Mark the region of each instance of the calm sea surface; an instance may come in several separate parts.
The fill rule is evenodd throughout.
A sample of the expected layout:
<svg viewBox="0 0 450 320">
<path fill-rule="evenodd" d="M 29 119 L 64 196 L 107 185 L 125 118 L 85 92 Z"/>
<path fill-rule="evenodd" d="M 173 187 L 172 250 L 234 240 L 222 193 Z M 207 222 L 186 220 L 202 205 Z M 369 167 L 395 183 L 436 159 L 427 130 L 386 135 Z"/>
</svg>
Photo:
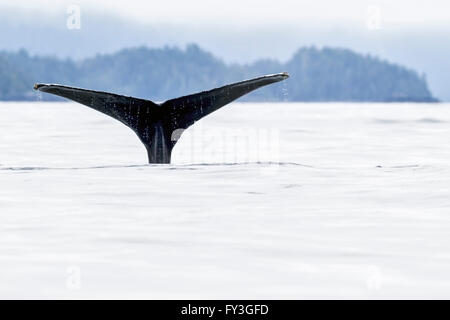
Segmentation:
<svg viewBox="0 0 450 320">
<path fill-rule="evenodd" d="M 175 148 L 172 165 L 147 165 L 146 151 L 132 131 L 113 119 L 75 103 L 0 103 L 0 298 L 236 298 L 450 298 L 450 104 L 348 104 L 234 103 L 203 119 L 185 132 Z"/>
</svg>

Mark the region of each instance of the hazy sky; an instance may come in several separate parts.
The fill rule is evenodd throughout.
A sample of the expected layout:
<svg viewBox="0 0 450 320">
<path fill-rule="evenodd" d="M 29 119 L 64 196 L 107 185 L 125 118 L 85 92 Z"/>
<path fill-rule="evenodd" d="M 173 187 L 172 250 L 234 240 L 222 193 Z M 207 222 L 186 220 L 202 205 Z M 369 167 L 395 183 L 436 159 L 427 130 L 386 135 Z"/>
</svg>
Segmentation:
<svg viewBox="0 0 450 320">
<path fill-rule="evenodd" d="M 378 0 L 374 1 L 360 0 L 315 0 L 311 1 L 297 0 L 229 0 L 225 1 L 207 0 L 172 0 L 148 1 L 128 0 L 124 1 L 106 0 L 89 1 L 83 0 L 60 0 L 56 1 L 44 0 L 22 0 L 14 2 L 7 0 L 0 0 L 0 4 L 32 12 L 39 8 L 47 13 L 57 13 L 62 11 L 71 4 L 79 5 L 82 10 L 109 11 L 140 22 L 147 23 L 171 22 L 169 23 L 226 24 L 240 25 L 253 24 L 318 24 L 342 22 L 364 24 L 373 7 L 380 9 L 381 20 L 385 26 L 429 26 L 445 24 L 450 24 L 450 0 Z"/>
<path fill-rule="evenodd" d="M 299 47 L 313 45 L 320 46 L 345 47 L 361 53 L 368 53 L 411 68 L 426 74 L 433 93 L 440 98 L 450 101 L 448 86 L 450 79 L 450 0 L 256 0 L 170 0 L 148 1 L 128 0 L 124 1 L 106 0 L 89 1 L 85 0 L 19 0 L 14 2 L 10 0 L 0 0 L 0 50 L 16 50 L 24 48 L 35 54 L 80 58 L 100 53 L 114 52 L 122 48 L 143 45 L 150 47 L 161 47 L 165 45 L 183 46 L 189 43 L 195 43 L 227 62 L 247 63 L 262 58 L 273 58 L 287 61 Z M 81 13 L 81 29 L 69 31 L 66 25 L 69 14 L 66 10 L 72 5 L 78 6 Z"/>
</svg>

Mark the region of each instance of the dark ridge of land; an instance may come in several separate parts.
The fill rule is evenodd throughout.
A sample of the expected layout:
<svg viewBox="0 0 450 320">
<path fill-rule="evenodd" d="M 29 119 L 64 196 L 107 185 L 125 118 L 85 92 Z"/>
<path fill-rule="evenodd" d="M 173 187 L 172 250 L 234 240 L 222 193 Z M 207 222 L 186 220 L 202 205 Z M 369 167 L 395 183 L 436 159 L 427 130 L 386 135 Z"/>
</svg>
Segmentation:
<svg viewBox="0 0 450 320">
<path fill-rule="evenodd" d="M 125 49 L 113 54 L 100 55 L 80 61 L 64 60 L 53 57 L 31 56 L 24 50 L 16 52 L 0 52 L 0 100 L 20 101 L 25 100 L 36 100 L 39 96 L 32 90 L 34 82 L 55 83 L 110 92 L 149 99 L 155 101 L 163 101 L 167 99 L 209 89 L 233 82 L 261 75 L 286 71 L 290 73 L 290 77 L 287 81 L 258 90 L 242 99 L 248 101 L 304 101 L 308 102 L 323 101 L 386 102 L 436 102 L 429 89 L 425 77 L 419 75 L 413 70 L 367 55 L 362 55 L 347 49 L 305 47 L 298 50 L 288 62 L 284 63 L 274 60 L 259 60 L 251 64 L 227 64 L 195 45 L 190 45 L 184 50 L 175 47 L 153 48 L 144 47 Z M 41 99 L 47 100 L 59 99 L 49 95 L 42 95 Z"/>
</svg>

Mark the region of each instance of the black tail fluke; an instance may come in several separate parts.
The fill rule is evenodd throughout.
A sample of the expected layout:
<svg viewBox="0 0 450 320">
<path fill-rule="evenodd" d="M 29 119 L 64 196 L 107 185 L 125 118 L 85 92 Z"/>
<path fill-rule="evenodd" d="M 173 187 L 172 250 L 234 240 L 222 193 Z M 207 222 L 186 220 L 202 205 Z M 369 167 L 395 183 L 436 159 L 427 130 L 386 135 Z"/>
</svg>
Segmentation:
<svg viewBox="0 0 450 320">
<path fill-rule="evenodd" d="M 149 114 L 160 106 L 152 102 L 152 101 L 119 95 L 111 93 L 83 89 L 54 84 L 35 84 L 34 89 L 44 92 L 54 94 L 77 102 L 108 115 L 130 127 L 134 130 L 136 127 L 136 118 L 141 114 Z"/>
<path fill-rule="evenodd" d="M 269 75 L 235 83 L 207 91 L 202 92 L 169 100 L 161 104 L 168 112 L 172 114 L 171 120 L 173 123 L 173 129 L 182 128 L 187 128 L 195 122 L 233 101 L 261 87 L 284 80 L 290 76 L 286 73 Z"/>
<path fill-rule="evenodd" d="M 197 121 L 227 104 L 260 87 L 283 80 L 290 76 L 286 73 L 282 73 L 260 77 L 228 85 L 208 91 L 169 100 L 159 105 L 149 100 L 123 96 L 109 93 L 51 84 L 35 84 L 34 89 L 53 94 L 78 102 L 112 117 L 131 128 L 138 136 L 146 147 L 150 163 L 170 163 L 171 152 L 182 131 Z"/>
</svg>

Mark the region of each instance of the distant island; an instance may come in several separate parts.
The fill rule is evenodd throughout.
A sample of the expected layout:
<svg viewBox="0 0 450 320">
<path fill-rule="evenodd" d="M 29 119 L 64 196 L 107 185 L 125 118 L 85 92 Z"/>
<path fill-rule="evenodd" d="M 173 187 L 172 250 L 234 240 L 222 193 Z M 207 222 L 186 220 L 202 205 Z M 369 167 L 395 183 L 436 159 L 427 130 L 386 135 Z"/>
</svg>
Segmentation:
<svg viewBox="0 0 450 320">
<path fill-rule="evenodd" d="M 48 95 L 40 97 L 32 90 L 34 82 L 56 83 L 87 88 L 160 101 L 198 91 L 203 91 L 229 83 L 261 75 L 286 71 L 292 76 L 285 82 L 261 89 L 241 99 L 241 101 L 290 101 L 323 102 L 341 101 L 358 102 L 436 102 L 429 89 L 424 75 L 420 76 L 413 70 L 367 55 L 362 55 L 347 49 L 305 47 L 298 50 L 289 61 L 284 63 L 269 59 L 259 60 L 251 64 L 227 64 L 193 43 L 184 50 L 175 47 L 153 48 L 144 47 L 125 49 L 113 54 L 100 55 L 79 61 L 68 59 L 64 60 L 53 57 L 32 56 L 24 50 L 16 52 L 0 52 L 0 101 L 29 101 L 39 99 L 58 99 Z"/>
</svg>

